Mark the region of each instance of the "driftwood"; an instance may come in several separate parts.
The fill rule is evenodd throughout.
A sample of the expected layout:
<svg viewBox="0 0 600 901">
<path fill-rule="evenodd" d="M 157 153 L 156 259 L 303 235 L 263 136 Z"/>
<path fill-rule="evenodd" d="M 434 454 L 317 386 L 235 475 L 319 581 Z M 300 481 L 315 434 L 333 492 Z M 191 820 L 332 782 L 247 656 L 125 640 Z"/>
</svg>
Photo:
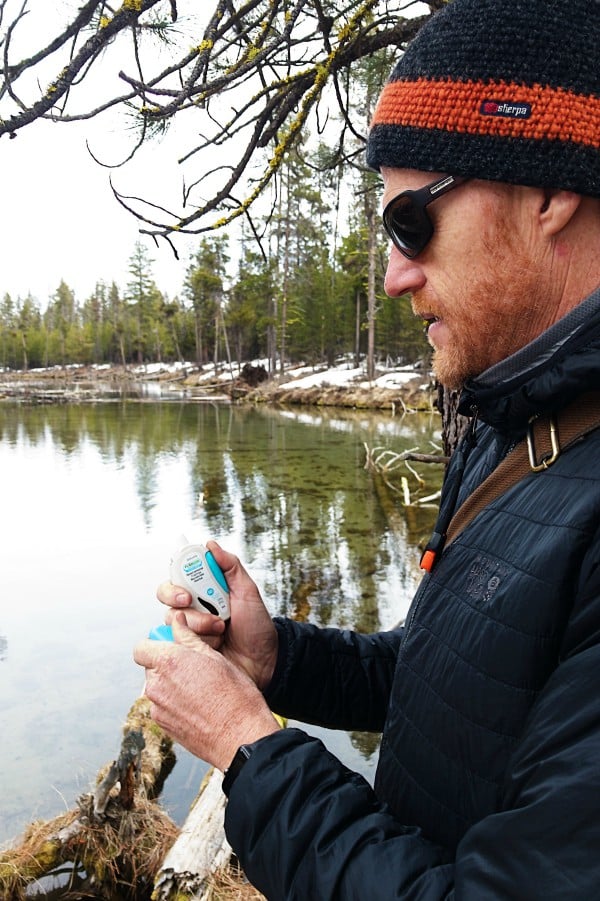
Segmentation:
<svg viewBox="0 0 600 901">
<path fill-rule="evenodd" d="M 17 900 L 26 897 L 27 887 L 68 864 L 72 872 L 84 869 L 86 883 L 93 891 L 113 890 L 122 884 L 150 884 L 165 854 L 177 835 L 177 828 L 154 801 L 174 761 L 171 740 L 150 720 L 148 699 L 139 698 L 128 713 L 119 759 L 99 773 L 96 792 L 81 796 L 75 809 L 48 822 L 37 822 L 30 825 L 18 846 L 0 854 L 0 898 Z"/>
<path fill-rule="evenodd" d="M 208 898 L 214 872 L 224 868 L 230 863 L 232 851 L 226 839 L 223 824 L 224 820 L 225 798 L 221 788 L 222 774 L 215 770 L 211 770 L 203 783 L 199 795 L 188 816 L 177 839 L 168 852 L 154 883 L 153 901 L 179 901 L 183 899 L 202 901 Z"/>
<path fill-rule="evenodd" d="M 122 742 L 119 758 L 111 764 L 105 776 L 99 783 L 94 794 L 93 803 L 93 814 L 96 819 L 103 819 L 113 788 L 118 785 L 118 798 L 123 810 L 130 810 L 134 806 L 135 798 L 135 791 L 139 786 L 141 780 L 142 762 L 142 752 L 145 747 L 145 739 L 141 730 L 131 730 L 126 733 Z"/>
<path fill-rule="evenodd" d="M 205 779 L 181 831 L 155 801 L 175 761 L 171 739 L 150 719 L 150 702 L 144 696 L 135 702 L 128 714 L 118 759 L 103 768 L 97 776 L 95 789 L 79 798 L 76 808 L 50 821 L 31 823 L 18 846 L 0 854 L 0 901 L 24 901 L 44 877 L 63 877 L 69 872 L 72 881 L 65 893 L 70 897 L 106 898 L 115 896 L 148 897 L 151 891 L 153 901 L 208 901 L 216 898 L 254 901 L 263 898 L 247 881 L 236 862 L 224 833 L 225 798 L 221 788 L 222 774 L 212 769 Z M 46 897 L 62 897 L 62 889 L 54 889 Z M 276 716 L 283 728 L 286 720 Z"/>
<path fill-rule="evenodd" d="M 447 465 L 450 457 L 439 454 L 424 454 L 413 449 L 398 453 L 385 448 L 375 447 L 371 449 L 364 443 L 366 457 L 364 469 L 375 470 L 384 475 L 394 470 L 404 463 L 420 482 L 422 481 L 412 468 L 408 466 L 408 461 L 418 462 L 422 463 Z"/>
</svg>

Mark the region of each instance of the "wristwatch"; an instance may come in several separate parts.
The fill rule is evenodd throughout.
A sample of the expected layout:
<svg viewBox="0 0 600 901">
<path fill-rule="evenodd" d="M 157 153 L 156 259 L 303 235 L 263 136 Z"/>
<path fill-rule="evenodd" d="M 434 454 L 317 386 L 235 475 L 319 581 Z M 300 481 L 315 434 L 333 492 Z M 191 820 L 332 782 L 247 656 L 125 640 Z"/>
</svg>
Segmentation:
<svg viewBox="0 0 600 901">
<path fill-rule="evenodd" d="M 224 776 L 222 784 L 222 790 L 228 799 L 232 785 L 242 769 L 250 757 L 254 749 L 252 745 L 241 745 L 237 751 L 230 765 L 224 772 Z"/>
</svg>

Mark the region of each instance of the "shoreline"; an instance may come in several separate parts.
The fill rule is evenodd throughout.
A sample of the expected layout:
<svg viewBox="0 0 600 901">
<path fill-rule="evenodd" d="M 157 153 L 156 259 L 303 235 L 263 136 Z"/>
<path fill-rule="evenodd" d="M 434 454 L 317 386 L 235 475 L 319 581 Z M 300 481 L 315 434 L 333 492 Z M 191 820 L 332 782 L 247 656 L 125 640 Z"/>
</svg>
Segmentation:
<svg viewBox="0 0 600 901">
<path fill-rule="evenodd" d="M 179 364 L 175 366 L 153 365 L 132 367 L 112 366 L 108 367 L 72 366 L 40 370 L 0 372 L 0 399 L 32 404 L 116 402 L 125 399 L 143 401 L 185 401 L 288 406 L 293 405 L 326 406 L 356 409 L 391 410 L 393 414 L 408 411 L 437 412 L 436 401 L 437 393 L 429 373 L 413 369 L 380 370 L 371 384 L 365 380 L 364 375 L 348 368 L 318 369 L 297 367 L 253 385 L 241 376 L 222 371 L 215 376 L 214 366 L 201 368 L 191 364 Z"/>
</svg>

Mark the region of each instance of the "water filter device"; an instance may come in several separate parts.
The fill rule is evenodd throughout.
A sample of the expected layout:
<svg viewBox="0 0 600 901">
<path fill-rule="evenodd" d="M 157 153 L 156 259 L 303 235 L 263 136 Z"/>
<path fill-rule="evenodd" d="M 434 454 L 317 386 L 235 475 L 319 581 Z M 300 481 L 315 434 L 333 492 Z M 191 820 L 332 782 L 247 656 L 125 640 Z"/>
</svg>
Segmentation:
<svg viewBox="0 0 600 901">
<path fill-rule="evenodd" d="M 192 596 L 192 607 L 203 612 L 208 612 L 226 621 L 230 619 L 229 589 L 225 578 L 212 553 L 199 543 L 191 544 L 183 534 L 179 540 L 179 545 L 171 560 L 170 573 L 171 582 L 187 589 Z"/>
<path fill-rule="evenodd" d="M 191 544 L 183 534 L 179 540 L 177 549 L 172 557 L 170 565 L 170 579 L 173 584 L 186 588 L 192 596 L 192 607 L 202 612 L 207 612 L 217 616 L 226 621 L 230 619 L 229 589 L 222 571 L 214 558 L 213 554 L 200 543 Z M 155 640 L 173 641 L 172 626 L 163 624 L 152 629 L 148 637 Z"/>
</svg>

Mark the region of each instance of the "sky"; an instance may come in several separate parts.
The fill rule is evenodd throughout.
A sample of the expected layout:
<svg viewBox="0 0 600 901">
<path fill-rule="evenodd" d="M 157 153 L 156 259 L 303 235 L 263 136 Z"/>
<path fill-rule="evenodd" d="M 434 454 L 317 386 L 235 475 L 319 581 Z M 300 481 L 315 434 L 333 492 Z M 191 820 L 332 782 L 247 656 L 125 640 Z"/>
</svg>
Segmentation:
<svg viewBox="0 0 600 901">
<path fill-rule="evenodd" d="M 171 297 L 180 291 L 188 260 L 188 250 L 184 241 L 178 241 L 181 259 L 178 263 L 170 249 L 164 242 L 158 249 L 151 240 L 139 235 L 139 222 L 116 202 L 110 186 L 110 172 L 93 161 L 87 150 L 81 127 L 41 123 L 24 128 L 12 142 L 4 136 L 0 142 L 0 191 L 2 211 L 0 218 L 0 293 L 23 298 L 29 293 L 42 302 L 54 293 L 62 279 L 72 288 L 80 302 L 90 295 L 99 279 L 125 286 L 128 280 L 128 262 L 137 240 L 143 240 L 154 260 L 153 273 L 157 286 Z M 160 148 L 153 147 L 153 164 L 141 159 L 135 177 L 119 171 L 113 174 L 114 182 L 128 194 L 136 184 L 151 184 Z M 180 193 L 176 178 L 172 173 L 169 178 L 175 192 Z M 165 166 L 161 179 L 166 184 Z"/>
<path fill-rule="evenodd" d="M 137 194 L 173 207 L 181 196 L 182 170 L 177 160 L 182 151 L 191 146 L 197 129 L 188 116 L 187 122 L 176 121 L 165 138 L 151 141 L 125 168 L 109 169 L 97 164 L 88 151 L 86 141 L 103 162 L 110 163 L 123 159 L 133 139 L 124 114 L 110 114 L 82 123 L 37 122 L 20 129 L 13 140 L 6 136 L 0 137 L 0 298 L 8 291 L 14 299 L 32 294 L 44 307 L 64 279 L 81 303 L 90 295 L 99 280 L 125 287 L 129 279 L 128 264 L 138 239 L 147 246 L 154 263 L 151 271 L 158 288 L 171 297 L 180 293 L 189 259 L 200 238 L 178 238 L 179 263 L 165 241 L 157 248 L 152 239 L 139 234 L 140 222 L 116 202 L 109 181 L 125 194 Z M 77 3 L 72 0 L 29 0 L 29 13 L 14 34 L 15 56 L 46 45 Z M 113 88 L 122 92 L 124 86 L 116 80 L 117 63 L 107 64 L 102 77 L 102 86 L 90 79 L 89 96 L 106 96 Z M 48 74 L 48 84 L 60 67 L 54 62 Z M 23 88 L 23 95 L 30 99 L 34 93 Z"/>
<path fill-rule="evenodd" d="M 177 159 L 195 146 L 197 134 L 202 128 L 201 114 L 196 109 L 176 116 L 165 137 L 145 145 L 126 166 L 111 169 L 97 164 L 88 150 L 86 141 L 96 157 L 108 165 L 125 159 L 134 139 L 125 113 L 111 113 L 80 123 L 36 122 L 19 130 L 13 140 L 6 135 L 0 138 L 0 299 L 8 292 L 14 300 L 32 294 L 43 310 L 63 279 L 81 304 L 91 295 L 98 281 L 113 282 L 124 290 L 129 280 L 129 261 L 138 240 L 147 247 L 153 263 L 151 274 L 159 289 L 170 298 L 180 294 L 189 262 L 202 237 L 178 235 L 174 241 L 180 257 L 178 261 L 164 240 L 157 247 L 151 238 L 139 234 L 140 222 L 119 204 L 113 194 L 110 180 L 121 194 L 138 196 L 181 213 L 182 183 L 196 180 L 200 164 L 210 169 L 223 159 L 192 157 L 196 172 L 180 165 Z M 9 61 L 13 63 L 47 45 L 71 19 L 81 0 L 26 0 L 27 12 L 13 32 Z M 67 112 L 80 111 L 123 92 L 123 83 L 118 77 L 119 68 L 136 75 L 130 56 L 118 41 L 108 49 L 100 64 L 95 63 L 81 87 L 74 90 Z M 178 29 L 183 48 L 197 45 L 203 35 L 205 21 L 214 8 L 215 0 L 179 0 Z M 66 61 L 53 57 L 50 65 L 33 80 L 18 83 L 19 93 L 28 104 L 39 97 L 39 85 L 51 84 Z M 12 21 L 24 0 L 2 0 L 3 30 Z M 159 63 L 145 71 L 158 71 L 173 60 L 172 52 L 162 57 L 154 44 L 150 50 Z M 399 3 L 405 15 L 418 15 L 420 3 Z M 7 97 L 0 97 L 0 117 L 5 118 L 13 112 Z"/>
</svg>

